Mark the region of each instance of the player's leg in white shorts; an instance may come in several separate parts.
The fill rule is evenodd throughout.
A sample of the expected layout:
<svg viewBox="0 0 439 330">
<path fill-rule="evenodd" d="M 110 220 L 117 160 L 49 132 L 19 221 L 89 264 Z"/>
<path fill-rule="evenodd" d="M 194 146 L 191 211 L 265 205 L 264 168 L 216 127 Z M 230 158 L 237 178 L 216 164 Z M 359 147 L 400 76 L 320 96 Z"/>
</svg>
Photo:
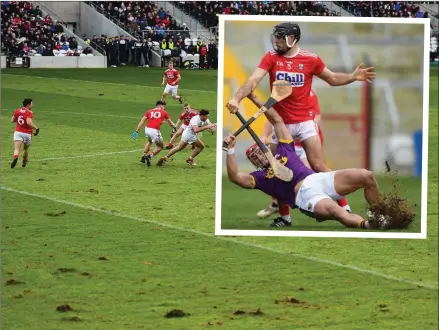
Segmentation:
<svg viewBox="0 0 439 330">
<path fill-rule="evenodd" d="M 28 133 L 19 132 L 15 131 L 13 137 L 14 142 L 17 141 L 21 141 L 26 145 L 31 145 L 32 135 Z"/>
<path fill-rule="evenodd" d="M 150 139 L 153 143 L 159 143 L 163 141 L 163 139 L 159 130 L 148 127 L 145 127 L 145 136 Z"/>
<path fill-rule="evenodd" d="M 314 213 L 314 209 L 316 204 L 320 201 L 324 199 L 340 200 L 345 197 L 340 195 L 336 192 L 334 182 L 334 178 L 336 171 L 329 172 L 324 172 L 312 174 L 305 178 L 296 196 L 296 206 L 303 211 L 307 212 Z"/>
<path fill-rule="evenodd" d="M 172 94 L 173 97 L 177 97 L 178 95 L 178 86 L 171 86 L 171 90 Z"/>
<path fill-rule="evenodd" d="M 188 129 L 185 129 L 183 133 L 181 138 L 181 142 L 182 141 L 188 144 L 192 144 L 193 143 L 198 139 L 197 134 L 192 133 L 192 131 Z"/>
<path fill-rule="evenodd" d="M 172 90 L 172 86 L 168 84 L 166 84 L 164 91 L 164 93 L 169 94 Z"/>
<path fill-rule="evenodd" d="M 295 124 L 286 124 L 286 126 L 288 130 L 293 138 L 294 139 L 299 139 L 301 142 L 305 140 L 310 137 L 317 135 L 318 137 L 318 127 L 314 120 L 309 120 L 307 121 Z M 278 144 L 278 140 L 273 127 L 271 136 L 270 143 Z"/>
</svg>

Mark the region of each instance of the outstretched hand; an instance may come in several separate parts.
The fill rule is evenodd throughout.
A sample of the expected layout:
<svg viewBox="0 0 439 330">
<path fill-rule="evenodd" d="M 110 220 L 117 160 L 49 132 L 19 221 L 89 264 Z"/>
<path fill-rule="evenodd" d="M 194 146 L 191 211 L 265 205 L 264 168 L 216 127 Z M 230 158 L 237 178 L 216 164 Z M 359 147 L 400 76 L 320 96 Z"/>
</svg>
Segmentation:
<svg viewBox="0 0 439 330">
<path fill-rule="evenodd" d="M 376 72 L 372 72 L 372 71 L 374 68 L 375 67 L 363 68 L 363 63 L 361 63 L 356 69 L 353 73 L 353 75 L 357 81 L 366 81 L 370 83 L 371 83 L 371 79 L 377 78 L 376 77 Z"/>
</svg>

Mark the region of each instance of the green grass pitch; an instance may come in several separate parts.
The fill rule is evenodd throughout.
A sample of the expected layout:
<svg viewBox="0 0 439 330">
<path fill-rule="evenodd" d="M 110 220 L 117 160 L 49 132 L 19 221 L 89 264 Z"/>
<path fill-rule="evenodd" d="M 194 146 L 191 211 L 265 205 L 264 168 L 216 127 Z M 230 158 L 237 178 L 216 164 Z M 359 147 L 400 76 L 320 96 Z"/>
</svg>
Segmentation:
<svg viewBox="0 0 439 330">
<path fill-rule="evenodd" d="M 428 240 L 237 237 L 214 237 L 215 195 L 215 136 L 202 134 L 207 147 L 199 156 L 196 169 L 185 163 L 189 149 L 176 154 L 173 161 L 163 167 L 147 167 L 139 162 L 145 140 L 141 132 L 136 142 L 129 137 L 146 109 L 152 108 L 162 91 L 162 69 L 117 68 L 100 70 L 2 70 L 2 180 L 1 247 L 2 269 L 1 294 L 1 320 L 3 329 L 196 329 L 212 328 L 229 329 L 437 329 L 438 234 L 437 218 L 438 71 L 432 71 L 430 96 Z M 34 99 L 35 122 L 41 127 L 40 135 L 33 139 L 28 167 L 11 169 L 13 125 L 8 120 L 25 96 Z M 182 71 L 181 94 L 197 109 L 210 109 L 212 121 L 216 121 L 216 72 Z M 179 102 L 168 100 L 168 109 L 174 122 L 181 109 Z M 164 316 L 176 308 L 190 315 L 174 318 Z M 169 136 L 170 128 L 165 123 L 161 129 L 166 140 Z M 68 304 L 72 311 L 57 311 L 57 307 Z M 312 222 L 300 221 L 300 225 L 313 227 Z M 257 207 L 267 204 L 263 197 Z M 251 205 L 243 200 L 243 209 Z M 409 191 L 410 181 L 403 181 Z"/>
</svg>

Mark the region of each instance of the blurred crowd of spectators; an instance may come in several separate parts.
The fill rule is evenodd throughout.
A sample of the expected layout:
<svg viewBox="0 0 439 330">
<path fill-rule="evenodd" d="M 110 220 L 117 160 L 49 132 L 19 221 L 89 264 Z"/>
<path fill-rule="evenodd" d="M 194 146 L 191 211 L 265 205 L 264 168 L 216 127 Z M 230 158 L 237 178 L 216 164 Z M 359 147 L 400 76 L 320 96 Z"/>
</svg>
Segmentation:
<svg viewBox="0 0 439 330">
<path fill-rule="evenodd" d="M 149 66 L 153 50 L 161 53 L 163 57 L 171 58 L 182 66 L 186 55 L 198 55 L 202 68 L 217 68 L 217 47 L 216 40 L 212 40 L 208 44 L 201 38 L 192 39 L 188 28 L 185 23 L 178 24 L 170 12 L 158 7 L 155 2 L 141 2 L 119 1 L 117 2 L 93 2 L 93 6 L 98 7 L 101 12 L 126 26 L 128 31 L 137 38 L 127 38 L 119 36 L 113 36 L 109 38 L 103 36 L 99 37 L 93 36 L 90 41 L 90 45 L 97 44 L 103 46 L 107 52 L 109 66 L 115 67 L 120 65 L 133 64 L 139 66 Z M 144 61 L 140 60 L 143 56 Z"/>
<path fill-rule="evenodd" d="M 428 18 L 429 12 L 423 12 L 420 7 L 417 3 L 409 2 L 387 2 L 381 1 L 373 2 L 351 1 L 347 1 L 343 2 L 334 2 L 343 8 L 356 16 L 367 17 L 392 17 L 415 18 Z"/>
<path fill-rule="evenodd" d="M 92 49 L 83 49 L 79 47 L 75 38 L 69 38 L 65 35 L 63 26 L 58 22 L 54 21 L 49 15 L 43 16 L 42 12 L 38 6 L 34 6 L 34 3 L 21 1 L 1 1 L 1 49 L 2 53 L 18 56 L 57 56 L 80 56 L 80 54 L 92 53 Z"/>
<path fill-rule="evenodd" d="M 236 1 L 232 2 L 226 1 L 210 1 L 206 2 L 198 1 L 181 1 L 173 3 L 187 14 L 195 18 L 205 26 L 209 28 L 218 26 L 218 14 L 224 14 L 247 15 L 277 15 L 300 16 L 340 16 L 339 12 L 330 10 L 320 2 L 294 1 L 275 1 L 271 2 L 267 1 Z"/>
<path fill-rule="evenodd" d="M 134 35 L 143 33 L 141 31 L 147 31 L 152 39 L 160 40 L 170 31 L 175 31 L 179 30 L 180 35 L 183 37 L 189 36 L 188 28 L 185 23 L 179 25 L 169 11 L 166 11 L 162 8 L 158 8 L 155 2 L 147 1 L 116 1 L 108 2 L 100 1 L 87 2 L 97 8 L 108 16 L 127 27 L 127 31 Z"/>
<path fill-rule="evenodd" d="M 201 38 L 189 39 L 191 38 L 174 37 L 170 34 L 166 34 L 163 39 L 154 40 L 147 34 L 141 38 L 136 38 L 128 36 L 114 36 L 108 37 L 104 35 L 99 36 L 93 35 L 91 39 L 86 36 L 83 36 L 84 41 L 92 47 L 99 46 L 105 49 L 107 57 L 108 66 L 115 67 L 129 65 L 135 65 L 139 67 L 149 67 L 152 59 L 152 50 L 156 51 L 166 58 L 171 59 L 176 63 L 183 67 L 184 58 L 188 55 L 194 55 L 199 57 L 200 68 L 217 68 L 218 54 L 217 43 L 213 39 L 207 45 Z"/>
</svg>

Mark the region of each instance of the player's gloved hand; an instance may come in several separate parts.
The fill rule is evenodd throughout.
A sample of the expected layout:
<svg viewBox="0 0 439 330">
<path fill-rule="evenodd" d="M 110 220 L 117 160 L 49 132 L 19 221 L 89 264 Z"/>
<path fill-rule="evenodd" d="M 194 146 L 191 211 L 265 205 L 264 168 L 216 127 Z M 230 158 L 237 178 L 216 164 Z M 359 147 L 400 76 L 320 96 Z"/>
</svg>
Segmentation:
<svg viewBox="0 0 439 330">
<path fill-rule="evenodd" d="M 35 131 L 34 136 L 37 136 L 39 133 L 39 129 L 38 127 Z"/>
<path fill-rule="evenodd" d="M 137 140 L 136 139 L 138 136 L 138 132 L 136 131 L 131 134 L 131 137 L 133 140 Z"/>
</svg>

